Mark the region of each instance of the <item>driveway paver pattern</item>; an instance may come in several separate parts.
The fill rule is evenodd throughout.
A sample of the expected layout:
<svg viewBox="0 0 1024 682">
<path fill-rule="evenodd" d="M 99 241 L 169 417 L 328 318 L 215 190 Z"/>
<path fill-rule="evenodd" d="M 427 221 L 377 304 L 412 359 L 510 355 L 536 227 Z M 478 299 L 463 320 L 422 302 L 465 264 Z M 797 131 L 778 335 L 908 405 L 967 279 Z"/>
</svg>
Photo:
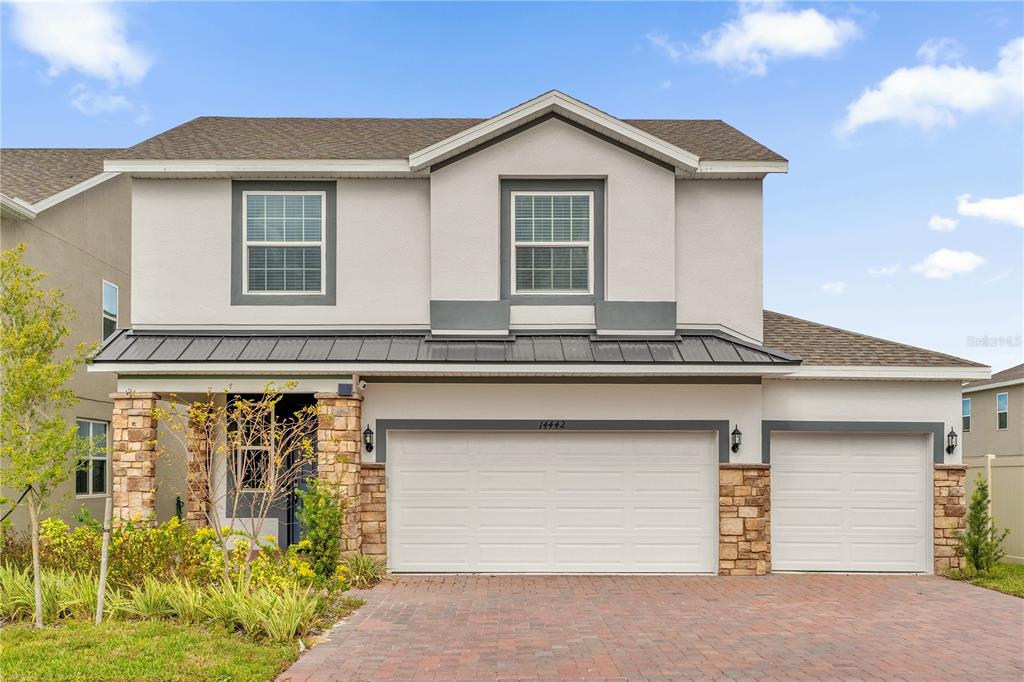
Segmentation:
<svg viewBox="0 0 1024 682">
<path fill-rule="evenodd" d="M 1024 600 L 933 576 L 777 574 L 763 577 L 663 576 L 400 576 L 359 595 L 368 601 L 350 620 L 332 629 L 329 640 L 314 647 L 278 679 L 290 682 L 486 681 L 491 680 L 607 680 L 658 681 L 699 679 L 772 680 L 1024 680 Z"/>
</svg>

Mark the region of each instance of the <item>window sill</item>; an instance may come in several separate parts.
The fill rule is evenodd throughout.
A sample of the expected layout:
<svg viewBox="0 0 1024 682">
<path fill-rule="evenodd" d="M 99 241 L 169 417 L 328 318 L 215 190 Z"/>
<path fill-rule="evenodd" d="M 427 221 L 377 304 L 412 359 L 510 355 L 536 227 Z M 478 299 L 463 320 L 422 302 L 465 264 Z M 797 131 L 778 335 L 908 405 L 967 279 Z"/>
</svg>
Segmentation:
<svg viewBox="0 0 1024 682">
<path fill-rule="evenodd" d="M 90 499 L 103 499 L 109 496 L 107 493 L 95 494 L 79 494 L 75 493 L 75 499 L 89 500 Z"/>
</svg>

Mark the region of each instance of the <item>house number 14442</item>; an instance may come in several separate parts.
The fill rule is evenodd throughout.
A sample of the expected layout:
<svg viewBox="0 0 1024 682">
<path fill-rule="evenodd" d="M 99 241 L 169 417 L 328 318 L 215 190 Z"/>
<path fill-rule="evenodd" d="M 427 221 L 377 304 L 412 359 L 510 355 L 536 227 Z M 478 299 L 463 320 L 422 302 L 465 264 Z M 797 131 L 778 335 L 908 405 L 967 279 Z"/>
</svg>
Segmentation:
<svg viewBox="0 0 1024 682">
<path fill-rule="evenodd" d="M 539 430 L 564 429 L 566 428 L 566 424 L 565 420 L 547 420 L 539 422 L 538 427 Z"/>
</svg>

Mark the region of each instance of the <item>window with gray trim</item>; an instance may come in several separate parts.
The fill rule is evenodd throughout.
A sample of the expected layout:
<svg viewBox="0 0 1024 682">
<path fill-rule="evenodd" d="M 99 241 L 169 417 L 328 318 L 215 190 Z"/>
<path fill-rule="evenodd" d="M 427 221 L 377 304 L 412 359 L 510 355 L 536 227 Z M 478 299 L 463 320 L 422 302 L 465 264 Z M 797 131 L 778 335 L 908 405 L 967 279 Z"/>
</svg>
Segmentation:
<svg viewBox="0 0 1024 682">
<path fill-rule="evenodd" d="M 76 422 L 81 446 L 80 458 L 75 474 L 75 496 L 84 496 L 105 495 L 107 491 L 107 464 L 109 445 L 109 423 L 103 421 L 78 418 Z"/>
<path fill-rule="evenodd" d="M 964 398 L 962 401 L 962 428 L 963 432 L 970 432 L 971 428 L 971 398 Z"/>
<path fill-rule="evenodd" d="M 336 182 L 303 181 L 235 181 L 232 186 L 232 249 L 231 280 L 233 305 L 334 305 L 336 296 Z"/>
<path fill-rule="evenodd" d="M 601 179 L 501 179 L 500 237 L 501 300 L 513 305 L 588 305 L 604 300 L 604 245 L 605 181 Z"/>
</svg>

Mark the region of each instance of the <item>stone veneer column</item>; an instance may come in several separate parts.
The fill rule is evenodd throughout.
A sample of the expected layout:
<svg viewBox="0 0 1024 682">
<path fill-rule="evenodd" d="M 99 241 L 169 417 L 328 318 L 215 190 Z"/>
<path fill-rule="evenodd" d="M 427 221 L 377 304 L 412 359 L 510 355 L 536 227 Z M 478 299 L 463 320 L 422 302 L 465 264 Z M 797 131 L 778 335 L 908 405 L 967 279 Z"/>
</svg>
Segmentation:
<svg viewBox="0 0 1024 682">
<path fill-rule="evenodd" d="M 385 465 L 381 463 L 362 463 L 361 468 L 360 516 L 362 536 L 362 553 L 382 561 L 386 561 L 387 548 L 386 539 L 387 535 L 386 524 L 386 486 Z"/>
<path fill-rule="evenodd" d="M 720 464 L 719 535 L 719 574 L 737 576 L 765 575 L 771 572 L 770 509 L 770 466 L 766 464 Z"/>
<path fill-rule="evenodd" d="M 113 431 L 113 444 L 111 458 L 113 477 L 112 491 L 113 518 L 118 524 L 130 520 L 150 525 L 155 521 L 156 501 L 156 484 L 155 471 L 157 424 L 153 411 L 159 398 L 156 393 L 134 393 L 114 393 L 110 395 L 113 401 L 112 427 Z"/>
<path fill-rule="evenodd" d="M 186 490 L 185 519 L 189 526 L 195 529 L 209 526 L 209 482 L 210 448 L 207 431 L 193 423 L 190 418 L 188 429 L 188 437 L 186 451 Z"/>
<path fill-rule="evenodd" d="M 318 479 L 328 484 L 340 497 L 345 505 L 342 529 L 342 550 L 347 551 L 360 551 L 362 547 L 362 530 L 360 518 L 361 488 L 360 482 L 361 436 L 361 415 L 362 395 L 342 396 L 332 393 L 316 393 L 318 417 L 317 446 Z"/>
<path fill-rule="evenodd" d="M 963 569 L 965 565 L 962 542 L 960 535 L 965 528 L 966 500 L 965 482 L 967 466 L 960 464 L 934 464 L 933 486 L 934 570 L 936 574 L 942 574 L 955 569 Z"/>
</svg>

